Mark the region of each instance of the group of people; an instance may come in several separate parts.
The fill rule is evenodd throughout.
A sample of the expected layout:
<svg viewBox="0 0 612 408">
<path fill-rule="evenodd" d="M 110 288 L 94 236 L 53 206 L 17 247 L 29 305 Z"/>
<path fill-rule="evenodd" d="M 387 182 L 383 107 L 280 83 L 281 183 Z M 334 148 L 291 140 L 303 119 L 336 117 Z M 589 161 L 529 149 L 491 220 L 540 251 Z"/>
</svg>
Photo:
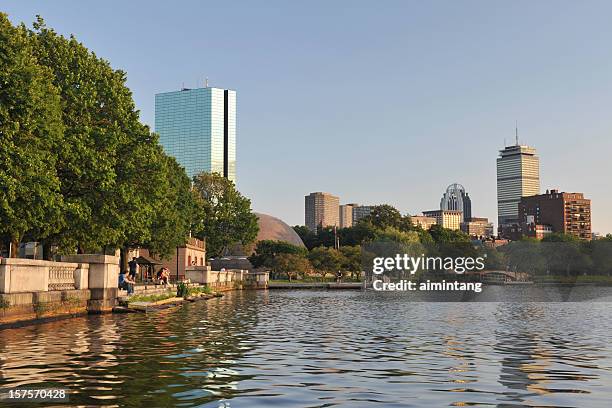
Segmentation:
<svg viewBox="0 0 612 408">
<path fill-rule="evenodd" d="M 129 271 L 121 271 L 119 275 L 119 288 L 127 291 L 129 295 L 133 294 L 134 290 L 134 286 L 136 283 L 136 276 L 138 272 L 138 265 L 137 260 L 134 256 L 131 261 L 128 262 Z M 168 285 L 170 276 L 168 268 L 163 267 L 156 273 L 155 280 L 156 282 L 163 285 Z"/>
</svg>

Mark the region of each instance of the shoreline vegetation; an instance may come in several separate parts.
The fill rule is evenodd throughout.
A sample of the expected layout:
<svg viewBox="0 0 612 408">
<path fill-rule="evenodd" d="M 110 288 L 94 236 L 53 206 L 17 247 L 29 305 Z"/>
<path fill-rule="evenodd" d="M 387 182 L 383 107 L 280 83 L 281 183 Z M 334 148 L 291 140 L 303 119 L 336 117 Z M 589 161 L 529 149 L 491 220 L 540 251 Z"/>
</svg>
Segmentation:
<svg viewBox="0 0 612 408">
<path fill-rule="evenodd" d="M 216 173 L 200 173 L 190 179 L 183 166 L 163 151 L 158 135 L 142 122 L 130 90 L 126 85 L 127 74 L 93 52 L 73 36 L 66 37 L 55 32 L 39 15 L 31 27 L 12 24 L 5 13 L 0 13 L 0 98 L 5 109 L 0 110 L 0 160 L 3 164 L 0 169 L 0 256 L 17 259 L 21 242 L 37 242 L 41 247 L 43 260 L 54 260 L 66 254 L 112 254 L 121 249 L 121 270 L 127 269 L 127 252 L 133 248 L 145 248 L 159 260 L 171 258 L 178 247 L 185 245 L 189 236 L 205 241 L 208 256 L 219 256 L 235 245 L 247 245 L 254 241 L 258 232 L 257 218 L 251 209 L 251 202 L 238 191 L 233 182 Z"/>
<path fill-rule="evenodd" d="M 550 275 L 548 276 L 536 276 L 532 282 L 535 284 L 560 284 L 564 285 L 581 284 L 599 284 L 612 285 L 612 276 L 604 275 L 582 275 L 572 276 Z M 273 279 L 268 282 L 271 284 L 279 283 L 286 284 L 293 284 L 322 283 L 320 284 L 336 283 L 336 279 L 332 278 L 321 279 L 314 277 L 316 278 L 294 279 Z M 341 283 L 363 283 L 363 280 L 359 279 L 349 279 L 342 279 Z M 415 278 L 414 281 L 420 281 L 420 278 Z M 443 277 L 447 278 L 450 276 L 445 276 Z"/>
</svg>

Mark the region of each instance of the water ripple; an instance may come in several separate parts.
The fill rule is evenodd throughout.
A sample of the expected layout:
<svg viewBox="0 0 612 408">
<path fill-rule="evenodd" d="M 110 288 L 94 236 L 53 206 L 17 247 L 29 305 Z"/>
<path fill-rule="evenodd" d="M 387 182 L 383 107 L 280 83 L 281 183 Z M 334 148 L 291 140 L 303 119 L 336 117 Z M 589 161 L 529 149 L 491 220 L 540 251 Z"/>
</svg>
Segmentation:
<svg viewBox="0 0 612 408">
<path fill-rule="evenodd" d="M 612 329 L 612 310 L 606 302 L 544 303 L 450 303 L 412 302 L 397 294 L 350 291 L 258 291 L 231 293 L 224 297 L 148 314 L 90 316 L 0 331 L 0 386 L 7 387 L 24 386 L 69 388 L 71 405 L 148 407 L 368 407 L 477 406 L 608 407 L 612 396 Z M 611 295 L 586 293 L 585 299 Z M 585 288 L 577 290 L 608 290 Z"/>
</svg>

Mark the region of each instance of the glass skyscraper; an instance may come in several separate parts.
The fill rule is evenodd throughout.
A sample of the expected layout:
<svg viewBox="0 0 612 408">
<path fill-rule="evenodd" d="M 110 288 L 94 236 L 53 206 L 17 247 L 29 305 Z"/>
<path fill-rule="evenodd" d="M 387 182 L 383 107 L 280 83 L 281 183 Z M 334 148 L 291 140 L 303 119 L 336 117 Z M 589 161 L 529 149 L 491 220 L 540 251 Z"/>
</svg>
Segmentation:
<svg viewBox="0 0 612 408">
<path fill-rule="evenodd" d="M 160 135 L 160 142 L 167 154 L 174 156 L 181 165 L 185 167 L 190 178 L 203 171 L 208 172 L 215 172 L 222 175 L 235 183 L 236 179 L 236 91 L 217 88 L 206 87 L 155 94 L 155 131 Z"/>
</svg>

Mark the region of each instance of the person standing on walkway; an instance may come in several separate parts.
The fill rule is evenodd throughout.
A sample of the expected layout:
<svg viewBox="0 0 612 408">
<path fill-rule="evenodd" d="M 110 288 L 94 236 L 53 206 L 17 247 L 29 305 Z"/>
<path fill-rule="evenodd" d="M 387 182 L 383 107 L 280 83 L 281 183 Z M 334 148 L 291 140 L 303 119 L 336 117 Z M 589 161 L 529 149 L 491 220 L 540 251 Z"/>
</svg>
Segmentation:
<svg viewBox="0 0 612 408">
<path fill-rule="evenodd" d="M 134 257 L 133 257 L 131 261 L 128 262 L 129 270 L 129 278 L 134 281 L 136 280 L 136 277 L 138 265 L 136 259 L 138 258 Z"/>
</svg>

